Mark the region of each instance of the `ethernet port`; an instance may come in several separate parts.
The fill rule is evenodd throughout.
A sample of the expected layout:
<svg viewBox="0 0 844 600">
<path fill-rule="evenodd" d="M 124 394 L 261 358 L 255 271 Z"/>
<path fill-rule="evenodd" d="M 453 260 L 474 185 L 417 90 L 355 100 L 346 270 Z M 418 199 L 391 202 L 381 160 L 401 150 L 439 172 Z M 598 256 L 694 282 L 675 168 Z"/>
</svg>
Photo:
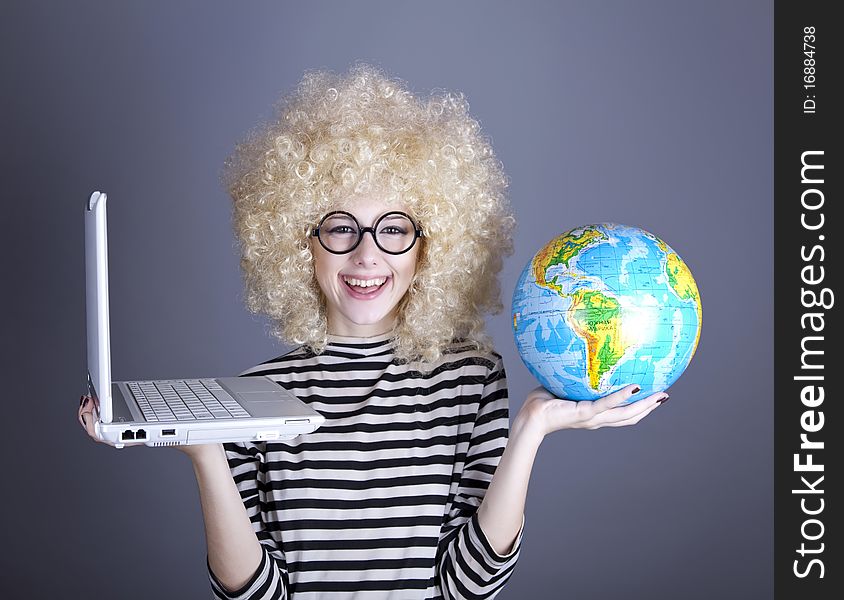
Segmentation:
<svg viewBox="0 0 844 600">
<path fill-rule="evenodd" d="M 136 439 L 135 438 L 135 433 L 131 430 L 126 430 L 121 433 L 121 441 L 132 440 Z"/>
<path fill-rule="evenodd" d="M 147 436 L 147 435 L 145 431 L 146 430 L 140 429 L 136 431 L 135 435 L 135 439 L 138 440 L 146 440 Z"/>
</svg>

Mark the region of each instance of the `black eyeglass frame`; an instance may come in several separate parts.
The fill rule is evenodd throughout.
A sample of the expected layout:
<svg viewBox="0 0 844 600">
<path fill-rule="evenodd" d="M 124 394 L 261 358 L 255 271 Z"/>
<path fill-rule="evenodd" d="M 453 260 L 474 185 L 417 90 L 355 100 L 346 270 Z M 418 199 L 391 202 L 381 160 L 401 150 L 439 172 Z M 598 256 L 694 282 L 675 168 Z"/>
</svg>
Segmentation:
<svg viewBox="0 0 844 600">
<path fill-rule="evenodd" d="M 376 245 L 382 252 L 392 255 L 401 255 L 411 250 L 416 243 L 417 239 L 424 236 L 424 232 L 411 216 L 401 211 L 391 211 L 384 214 L 376 220 L 375 224 L 371 227 L 361 227 L 355 216 L 346 211 L 339 210 L 332 211 L 323 216 L 318 226 L 312 228 L 311 237 L 317 237 L 321 246 L 328 252 L 337 255 L 347 254 L 355 250 L 360 244 L 366 231 L 371 234 Z M 357 226 L 358 232 L 358 239 L 348 250 L 342 251 L 338 251 L 328 248 L 319 235 L 322 226 L 326 219 L 337 214 L 345 215 L 351 218 Z M 397 252 L 390 251 L 382 247 L 379 243 L 376 235 L 376 231 L 381 222 L 386 218 L 395 215 L 399 215 L 408 219 L 414 228 L 414 236 L 410 245 L 404 250 Z"/>
</svg>

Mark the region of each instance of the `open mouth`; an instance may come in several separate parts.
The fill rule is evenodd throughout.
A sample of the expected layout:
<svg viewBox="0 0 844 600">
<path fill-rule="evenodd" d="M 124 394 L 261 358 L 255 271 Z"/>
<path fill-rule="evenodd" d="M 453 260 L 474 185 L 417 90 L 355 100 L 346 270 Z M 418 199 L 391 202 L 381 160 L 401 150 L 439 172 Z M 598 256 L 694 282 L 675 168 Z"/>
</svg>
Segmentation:
<svg viewBox="0 0 844 600">
<path fill-rule="evenodd" d="M 360 296 L 370 296 L 375 294 L 383 288 L 386 283 L 390 278 L 382 276 L 363 279 L 346 276 L 341 276 L 341 278 L 349 290 Z"/>
</svg>

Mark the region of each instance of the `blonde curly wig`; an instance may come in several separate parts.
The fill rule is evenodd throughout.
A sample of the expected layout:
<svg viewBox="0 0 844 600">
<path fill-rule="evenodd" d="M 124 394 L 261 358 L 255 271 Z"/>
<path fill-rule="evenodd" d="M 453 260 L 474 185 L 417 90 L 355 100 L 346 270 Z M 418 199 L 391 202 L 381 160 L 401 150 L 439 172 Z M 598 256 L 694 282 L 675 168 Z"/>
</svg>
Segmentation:
<svg viewBox="0 0 844 600">
<path fill-rule="evenodd" d="M 321 354 L 328 341 L 325 301 L 315 277 L 309 234 L 323 215 L 348 197 L 377 193 L 389 203 L 403 203 L 424 231 L 415 276 L 399 306 L 394 348 L 397 359 L 432 364 L 454 340 L 466 340 L 482 350 L 492 348 L 484 329 L 483 313 L 501 311 L 499 275 L 504 257 L 512 252 L 513 219 L 506 196 L 507 178 L 478 122 L 470 116 L 464 94 L 436 90 L 423 99 L 415 96 L 398 80 L 387 76 L 378 68 L 358 62 L 345 75 L 322 71 L 307 71 L 294 92 L 280 99 L 275 118 L 252 132 L 227 161 L 223 178 L 233 201 L 233 220 L 240 247 L 249 310 L 272 318 L 271 334 L 285 342 L 300 343 Z"/>
</svg>

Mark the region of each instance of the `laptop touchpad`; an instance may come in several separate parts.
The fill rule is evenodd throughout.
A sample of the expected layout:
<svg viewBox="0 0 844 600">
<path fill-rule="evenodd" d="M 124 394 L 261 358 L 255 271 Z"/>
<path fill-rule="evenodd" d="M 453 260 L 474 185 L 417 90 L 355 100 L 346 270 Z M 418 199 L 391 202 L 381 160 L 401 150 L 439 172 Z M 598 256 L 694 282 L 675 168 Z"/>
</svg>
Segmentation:
<svg viewBox="0 0 844 600">
<path fill-rule="evenodd" d="M 284 396 L 279 392 L 254 392 L 238 393 L 238 398 L 244 403 L 267 402 L 272 402 L 277 403 L 285 400 Z"/>
<path fill-rule="evenodd" d="M 282 396 L 277 392 L 253 392 L 237 394 L 243 408 L 254 417 L 275 417 L 279 416 L 283 409 L 282 407 L 286 407 L 286 403 Z"/>
<path fill-rule="evenodd" d="M 244 377 L 222 378 L 218 379 L 223 385 L 231 391 L 236 393 L 247 392 L 263 392 L 272 391 L 280 387 L 282 387 L 263 376 L 258 377 Z"/>
</svg>

